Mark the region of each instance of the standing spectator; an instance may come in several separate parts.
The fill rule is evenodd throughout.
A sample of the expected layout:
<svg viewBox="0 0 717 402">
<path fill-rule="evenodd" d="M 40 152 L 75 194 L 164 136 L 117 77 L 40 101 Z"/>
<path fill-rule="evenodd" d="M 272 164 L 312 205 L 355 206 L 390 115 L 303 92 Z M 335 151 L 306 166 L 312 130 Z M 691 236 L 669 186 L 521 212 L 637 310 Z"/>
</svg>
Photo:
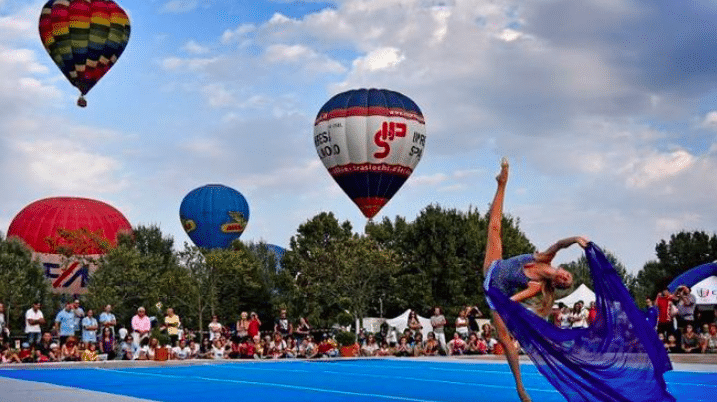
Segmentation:
<svg viewBox="0 0 717 402">
<path fill-rule="evenodd" d="M 688 324 L 694 326 L 694 314 L 696 306 L 696 298 L 687 286 L 683 285 L 677 288 L 675 295 L 677 302 L 677 322 L 679 330 L 684 330 Z"/>
<path fill-rule="evenodd" d="M 468 309 L 468 314 L 467 318 L 468 318 L 470 332 L 474 332 L 478 334 L 480 330 L 480 326 L 478 319 L 482 317 L 482 313 L 477 306 L 470 306 L 466 309 Z"/>
<path fill-rule="evenodd" d="M 170 346 L 173 347 L 175 346 L 179 338 L 179 328 L 181 324 L 179 316 L 175 314 L 173 308 L 169 307 L 171 308 L 167 308 L 167 313 L 164 319 L 164 324 L 163 328 L 166 329 L 168 335 L 170 339 Z"/>
<path fill-rule="evenodd" d="M 458 316 L 455 321 L 455 325 L 456 331 L 461 337 L 465 341 L 468 337 L 469 329 L 469 325 L 468 320 L 465 309 L 461 309 Z"/>
<path fill-rule="evenodd" d="M 140 306 L 137 310 L 137 314 L 132 317 L 131 321 L 131 325 L 133 332 L 132 337 L 135 345 L 139 345 L 143 339 L 148 338 L 151 330 L 151 323 L 150 318 L 146 315 L 146 311 L 144 307 Z"/>
<path fill-rule="evenodd" d="M 299 317 L 298 324 L 294 333 L 298 342 L 301 343 L 302 340 L 309 335 L 311 331 L 311 327 L 305 317 Z"/>
<path fill-rule="evenodd" d="M 597 315 L 597 309 L 595 301 L 591 301 L 590 304 L 588 311 L 587 320 L 587 325 L 590 326 L 596 321 Z"/>
<path fill-rule="evenodd" d="M 423 327 L 419 320 L 415 311 L 416 310 L 410 310 L 409 313 L 407 321 L 407 326 L 410 330 L 410 336 L 413 337 L 416 333 L 420 333 L 421 332 Z"/>
<path fill-rule="evenodd" d="M 258 313 L 252 312 L 250 314 L 250 322 L 247 329 L 249 337 L 254 338 L 259 335 L 259 331 L 262 323 L 261 322 L 257 314 Z"/>
<path fill-rule="evenodd" d="M 0 340 L 8 338 L 10 334 L 9 332 L 9 328 L 7 326 L 4 304 L 0 303 Z"/>
<path fill-rule="evenodd" d="M 81 331 L 82 327 L 81 326 L 81 322 L 85 315 L 85 313 L 83 309 L 80 305 L 80 303 L 79 299 L 75 299 L 73 303 L 73 306 L 72 311 L 75 317 L 75 331 L 77 332 Z"/>
<path fill-rule="evenodd" d="M 222 324 L 218 320 L 218 315 L 212 315 L 212 321 L 208 324 L 209 334 L 209 341 L 212 342 L 220 337 L 221 337 L 223 328 Z"/>
<path fill-rule="evenodd" d="M 570 318 L 571 328 L 585 328 L 588 326 L 587 319 L 588 315 L 588 311 L 583 306 L 583 301 L 581 300 L 574 304 L 572 311 L 570 313 Z"/>
<path fill-rule="evenodd" d="M 26 325 L 25 328 L 25 332 L 27 336 L 27 342 L 33 345 L 39 342 L 41 337 L 41 325 L 45 324 L 45 320 L 42 312 L 40 309 L 41 303 L 35 302 L 30 309 L 27 310 L 25 316 Z"/>
<path fill-rule="evenodd" d="M 82 327 L 82 341 L 86 343 L 97 343 L 97 334 L 98 324 L 97 319 L 94 318 L 93 310 L 89 309 L 86 316 L 82 319 L 81 323 Z"/>
<path fill-rule="evenodd" d="M 670 334 L 674 334 L 673 320 L 671 310 L 672 302 L 673 298 L 668 289 L 664 288 L 657 296 L 654 303 L 658 310 L 658 318 L 657 322 L 658 328 L 657 327 L 658 333 L 662 333 L 667 338 Z"/>
<path fill-rule="evenodd" d="M 433 311 L 433 315 L 431 317 L 431 324 L 433 328 L 433 332 L 435 336 L 439 343 L 441 350 L 446 351 L 446 341 L 445 337 L 444 328 L 447 322 L 442 312 L 442 310 L 439 306 L 435 306 Z"/>
<path fill-rule="evenodd" d="M 240 315 L 240 319 L 236 322 L 235 329 L 236 336 L 240 338 L 244 338 L 248 336 L 248 330 L 250 321 L 247 312 L 243 311 Z"/>
<path fill-rule="evenodd" d="M 274 331 L 281 333 L 282 337 L 286 337 L 289 335 L 293 334 L 293 326 L 291 322 L 287 317 L 287 313 L 286 309 L 280 309 L 280 315 L 277 319 L 274 326 Z"/>
<path fill-rule="evenodd" d="M 72 313 L 73 304 L 74 303 L 68 302 L 62 310 L 56 315 L 54 327 L 55 331 L 57 331 L 60 338 L 60 342 L 63 347 L 68 338 L 74 336 L 75 332 L 75 316 L 73 312 Z"/>
<path fill-rule="evenodd" d="M 112 312 L 112 306 L 109 304 L 107 304 L 104 309 L 104 311 L 100 314 L 99 319 L 99 324 L 101 329 L 108 328 L 111 330 L 113 338 L 115 335 L 115 327 L 117 323 L 115 315 Z"/>
</svg>

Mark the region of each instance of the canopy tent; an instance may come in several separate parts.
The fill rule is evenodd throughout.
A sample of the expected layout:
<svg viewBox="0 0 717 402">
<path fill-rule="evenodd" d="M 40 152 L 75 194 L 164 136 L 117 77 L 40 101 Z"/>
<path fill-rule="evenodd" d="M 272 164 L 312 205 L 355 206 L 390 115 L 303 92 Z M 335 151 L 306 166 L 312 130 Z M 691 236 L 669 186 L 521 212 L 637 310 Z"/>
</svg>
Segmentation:
<svg viewBox="0 0 717 402">
<path fill-rule="evenodd" d="M 572 293 L 565 297 L 555 301 L 555 304 L 561 303 L 561 302 L 569 307 L 573 307 L 576 302 L 582 300 L 585 307 L 589 306 L 591 302 L 595 302 L 596 298 L 594 292 L 583 283 Z"/>
<path fill-rule="evenodd" d="M 691 290 L 692 294 L 696 297 L 696 305 L 713 305 L 717 304 L 717 276 L 713 275 L 704 279 L 692 286 Z"/>
<path fill-rule="evenodd" d="M 408 316 L 411 310 L 410 308 L 403 313 L 395 318 L 386 320 L 389 326 L 395 327 L 399 334 L 403 332 L 408 326 Z M 417 317 L 423 327 L 421 331 L 424 339 L 426 339 L 427 334 L 432 331 L 432 327 L 429 318 L 424 318 L 417 314 Z"/>
</svg>

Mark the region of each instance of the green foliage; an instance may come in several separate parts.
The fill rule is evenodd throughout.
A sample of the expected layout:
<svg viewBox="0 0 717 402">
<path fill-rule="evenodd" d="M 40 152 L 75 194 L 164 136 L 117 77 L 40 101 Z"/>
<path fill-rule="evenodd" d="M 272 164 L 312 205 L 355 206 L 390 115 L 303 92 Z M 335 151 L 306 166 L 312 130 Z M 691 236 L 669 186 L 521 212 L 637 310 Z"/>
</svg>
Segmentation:
<svg viewBox="0 0 717 402">
<path fill-rule="evenodd" d="M 578 260 L 561 265 L 566 269 L 573 274 L 573 284 L 571 288 L 566 290 L 556 290 L 556 299 L 563 297 L 571 293 L 583 283 L 591 289 L 594 289 L 593 282 L 590 272 L 590 269 L 586 258 L 583 254 Z M 619 261 L 616 256 L 607 250 L 603 250 L 607 259 L 615 269 L 630 293 L 635 297 L 636 293 L 640 293 L 636 278 L 627 271 L 623 263 Z"/>
<path fill-rule="evenodd" d="M 340 346 L 351 346 L 355 344 L 356 342 L 356 335 L 354 332 L 348 331 L 340 331 L 340 332 L 336 334 L 335 338 L 337 342 Z"/>
<path fill-rule="evenodd" d="M 369 224 L 366 228 L 367 234 L 378 241 L 382 247 L 393 250 L 399 257 L 401 268 L 391 282 L 385 301 L 389 316 L 403 312 L 408 306 L 420 313 L 430 315 L 433 306 L 443 306 L 447 316 L 455 316 L 463 305 L 478 305 L 487 314 L 488 310 L 481 285 L 483 280 L 482 269 L 486 245 L 487 219 L 474 210 L 463 212 L 453 209 L 445 210 L 435 204 L 424 209 L 412 224 L 398 217 L 393 224 L 386 218 L 379 224 Z M 533 252 L 535 248 L 518 228 L 518 221 L 508 217 L 503 217 L 503 233 L 504 257 Z"/>
<path fill-rule="evenodd" d="M 657 261 L 649 261 L 637 275 L 637 282 L 641 289 L 643 299 L 647 297 L 653 298 L 676 277 L 690 269 L 702 264 L 717 260 L 717 235 L 710 235 L 701 231 L 687 232 L 683 231 L 672 235 L 668 241 L 662 240 L 655 246 Z"/>
<path fill-rule="evenodd" d="M 22 242 L 13 238 L 5 240 L 0 233 L 0 302 L 4 303 L 6 316 L 9 320 L 9 326 L 13 332 L 21 334 L 24 329 L 24 313 L 36 300 L 43 304 L 43 313 L 48 321 L 52 313 L 52 307 L 47 304 L 51 300 L 50 291 L 50 285 L 44 277 L 42 265 L 36 260 L 32 260 L 32 251 Z"/>
</svg>

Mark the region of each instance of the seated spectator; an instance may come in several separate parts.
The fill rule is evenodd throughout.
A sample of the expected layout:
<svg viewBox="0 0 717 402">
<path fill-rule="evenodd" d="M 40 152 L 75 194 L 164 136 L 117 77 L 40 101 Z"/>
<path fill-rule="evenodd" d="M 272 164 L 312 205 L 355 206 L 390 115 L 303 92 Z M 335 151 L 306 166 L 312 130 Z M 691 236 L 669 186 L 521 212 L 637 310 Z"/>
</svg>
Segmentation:
<svg viewBox="0 0 717 402">
<path fill-rule="evenodd" d="M 153 360 L 154 356 L 154 352 L 153 348 L 150 353 L 150 344 L 151 340 L 147 337 L 140 339 L 139 347 L 135 354 L 135 360 Z M 152 338 L 153 340 L 157 338 Z M 151 357 L 149 356 L 151 352 Z"/>
<path fill-rule="evenodd" d="M 284 354 L 286 358 L 293 358 L 297 357 L 298 349 L 296 341 L 292 335 L 289 335 L 286 340 L 286 345 L 285 352 Z"/>
<path fill-rule="evenodd" d="M 455 330 L 461 337 L 464 341 L 468 338 L 469 330 L 469 324 L 467 316 L 467 313 L 465 309 L 461 309 L 458 316 L 455 321 Z"/>
<path fill-rule="evenodd" d="M 113 360 L 116 358 L 116 354 L 115 350 L 116 346 L 112 330 L 112 328 L 108 327 L 103 327 L 101 335 L 99 342 L 99 353 L 104 356 L 104 360 Z"/>
<path fill-rule="evenodd" d="M 223 340 L 223 336 L 218 337 L 220 338 L 215 339 L 212 344 L 211 353 L 212 358 L 216 360 L 221 360 L 226 357 L 225 352 L 226 354 L 226 346 Z"/>
<path fill-rule="evenodd" d="M 700 340 L 698 335 L 694 332 L 692 324 L 686 324 L 684 333 L 682 334 L 680 346 L 683 353 L 692 353 L 699 352 L 700 344 Z"/>
<path fill-rule="evenodd" d="M 50 361 L 51 345 L 53 344 L 51 332 L 44 332 L 41 337 L 40 341 L 36 346 L 36 360 L 38 361 L 42 360 L 43 362 Z"/>
<path fill-rule="evenodd" d="M 172 348 L 172 359 L 181 360 L 186 360 L 192 358 L 192 349 L 187 345 L 186 340 L 182 339 L 178 341 L 178 345 Z"/>
<path fill-rule="evenodd" d="M 270 344 L 270 351 L 269 353 L 270 357 L 276 359 L 285 357 L 286 342 L 283 339 L 282 333 L 276 331 L 274 334 L 274 338 Z"/>
<path fill-rule="evenodd" d="M 256 359 L 258 358 L 254 339 L 251 337 L 246 337 L 246 339 L 242 346 L 240 357 L 243 359 Z"/>
<path fill-rule="evenodd" d="M 0 356 L 0 363 L 6 364 L 13 363 L 21 363 L 21 361 L 18 356 L 16 352 L 12 349 L 8 347 L 5 347 L 5 348 L 1 355 Z"/>
<path fill-rule="evenodd" d="M 441 349 L 439 341 L 436 338 L 434 332 L 428 332 L 423 352 L 425 356 L 436 356 L 440 354 Z"/>
<path fill-rule="evenodd" d="M 77 345 L 77 339 L 73 336 L 69 336 L 66 340 L 61 349 L 61 361 L 79 361 L 81 357 L 79 349 Z"/>
<path fill-rule="evenodd" d="M 331 358 L 333 357 L 337 357 L 339 353 L 336 343 L 328 335 L 324 333 L 322 341 L 318 344 L 318 355 L 321 357 L 327 357 Z"/>
<path fill-rule="evenodd" d="M 385 341 L 382 341 L 378 350 L 376 351 L 375 356 L 379 356 L 383 357 L 384 356 L 388 356 L 392 355 L 392 351 L 387 341 L 383 340 Z"/>
<path fill-rule="evenodd" d="M 670 353 L 680 353 L 681 351 L 680 345 L 677 344 L 676 336 L 673 334 L 669 334 L 665 346 L 669 354 Z"/>
<path fill-rule="evenodd" d="M 318 348 L 314 341 L 313 336 L 311 335 L 307 335 L 305 339 L 307 342 L 304 348 L 304 354 L 307 359 L 309 359 L 317 357 L 318 353 Z"/>
<path fill-rule="evenodd" d="M 297 342 L 301 343 L 304 338 L 310 334 L 311 327 L 305 317 L 299 317 L 299 321 L 294 332 L 295 337 L 296 335 Z"/>
<path fill-rule="evenodd" d="M 82 354 L 81 359 L 83 361 L 98 361 L 98 354 L 96 348 L 96 344 L 92 342 L 88 342 L 85 350 Z"/>
<path fill-rule="evenodd" d="M 473 355 L 481 355 L 487 353 L 487 345 L 485 341 L 479 338 L 475 332 L 472 332 L 469 336 L 468 342 L 467 343 L 467 347 L 466 354 Z"/>
<path fill-rule="evenodd" d="M 212 357 L 212 343 L 209 339 L 208 337 L 203 337 L 200 345 L 198 354 L 198 358 L 205 359 L 213 358 Z"/>
<path fill-rule="evenodd" d="M 35 362 L 35 353 L 34 346 L 28 342 L 24 342 L 21 344 L 21 348 L 17 355 L 19 359 L 23 363 L 31 363 Z"/>
<path fill-rule="evenodd" d="M 48 354 L 48 358 L 50 362 L 58 362 L 60 361 L 62 356 L 62 352 L 59 344 L 57 343 L 52 343 L 50 346 L 50 353 Z"/>
<path fill-rule="evenodd" d="M 231 341 L 229 345 L 228 350 L 227 358 L 236 359 L 240 358 L 241 354 L 241 350 L 244 345 L 241 338 L 235 335 L 236 336 L 231 337 Z"/>
<path fill-rule="evenodd" d="M 399 343 L 396 348 L 394 355 L 398 357 L 403 357 L 412 356 L 413 354 L 413 350 L 408 343 L 408 337 L 406 336 L 402 336 L 399 341 Z"/>
<path fill-rule="evenodd" d="M 448 343 L 448 351 L 449 355 L 461 355 L 465 353 L 466 349 L 466 343 L 458 332 L 455 332 L 453 337 Z"/>
<path fill-rule="evenodd" d="M 216 339 L 220 337 L 222 334 L 223 328 L 222 324 L 218 321 L 218 317 L 217 315 L 213 315 L 212 317 L 212 321 L 208 324 L 209 332 L 209 341 L 212 342 Z"/>
<path fill-rule="evenodd" d="M 717 353 L 717 324 L 713 323 L 709 325 L 709 332 L 707 337 L 703 341 L 701 349 L 703 353 L 710 353 L 712 354 Z"/>
<path fill-rule="evenodd" d="M 194 338 L 192 336 L 187 343 L 187 345 L 191 351 L 190 358 L 190 359 L 194 359 L 198 358 L 199 354 L 200 345 L 196 342 Z"/>
<path fill-rule="evenodd" d="M 424 354 L 424 347 L 423 336 L 421 332 L 419 332 L 414 336 L 412 345 L 413 349 L 413 355 L 416 356 L 423 356 Z"/>
<path fill-rule="evenodd" d="M 361 347 L 360 351 L 360 355 L 366 357 L 371 356 L 375 356 L 376 351 L 380 348 L 376 341 L 374 334 L 369 334 L 366 343 Z"/>
<path fill-rule="evenodd" d="M 127 334 L 124 339 L 120 346 L 120 352 L 122 360 L 134 360 L 136 355 L 138 354 L 138 346 L 134 344 L 133 335 Z"/>
</svg>

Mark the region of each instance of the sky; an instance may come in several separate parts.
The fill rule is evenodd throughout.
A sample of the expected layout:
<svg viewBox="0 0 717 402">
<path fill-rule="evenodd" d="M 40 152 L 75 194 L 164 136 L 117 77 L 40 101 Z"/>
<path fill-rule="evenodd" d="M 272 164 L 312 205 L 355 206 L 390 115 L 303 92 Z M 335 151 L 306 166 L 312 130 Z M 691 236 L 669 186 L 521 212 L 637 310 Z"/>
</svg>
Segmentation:
<svg viewBox="0 0 717 402">
<path fill-rule="evenodd" d="M 327 210 L 362 234 L 367 220 L 333 180 L 318 158 L 313 143 L 313 122 L 320 107 L 335 94 L 355 88 L 386 88 L 403 93 L 417 103 L 425 116 L 427 136 L 424 155 L 411 177 L 375 219 L 402 217 L 412 222 L 428 204 L 485 213 L 494 193 L 500 158 L 506 156 L 512 161 L 504 212 L 518 218 L 525 235 L 541 250 L 563 237 L 583 234 L 614 255 L 634 274 L 655 257 L 655 244 L 681 231 L 717 231 L 717 4 L 712 1 L 636 0 L 358 0 L 330 1 L 236 0 L 124 0 L 118 3 L 130 16 L 132 33 L 127 48 L 115 66 L 87 95 L 88 108 L 76 107 L 77 90 L 67 82 L 41 45 L 36 24 L 44 1 L 0 0 L 0 231 L 5 232 L 14 216 L 27 204 L 46 197 L 73 196 L 99 199 L 119 209 L 133 225 L 158 225 L 181 248 L 188 240 L 177 215 L 182 198 L 194 188 L 216 182 L 235 188 L 247 198 L 252 212 L 242 241 L 266 241 L 286 248 L 299 225 Z M 573 261 L 582 254 L 574 247 L 559 254 L 555 262 Z"/>
</svg>

